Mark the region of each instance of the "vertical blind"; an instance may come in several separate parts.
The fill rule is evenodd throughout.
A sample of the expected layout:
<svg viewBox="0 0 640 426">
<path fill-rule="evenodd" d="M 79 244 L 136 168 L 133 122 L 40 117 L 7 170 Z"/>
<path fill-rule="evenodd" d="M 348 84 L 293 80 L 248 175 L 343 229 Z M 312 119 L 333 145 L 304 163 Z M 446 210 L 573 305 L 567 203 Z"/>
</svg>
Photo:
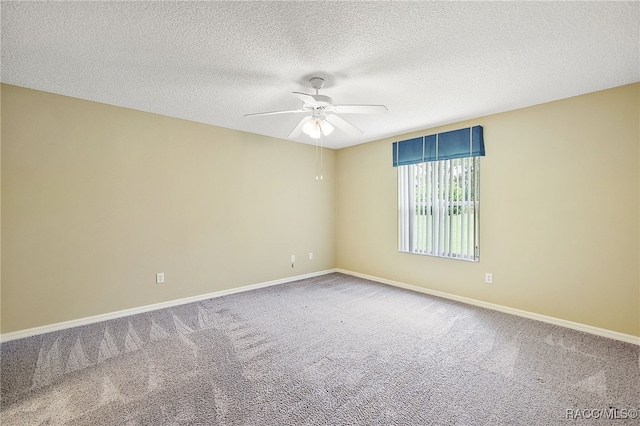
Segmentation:
<svg viewBox="0 0 640 426">
<path fill-rule="evenodd" d="M 475 261 L 479 261 L 479 157 L 485 155 L 482 127 L 469 128 L 397 142 L 393 144 L 393 162 L 398 171 L 398 251 Z"/>
</svg>

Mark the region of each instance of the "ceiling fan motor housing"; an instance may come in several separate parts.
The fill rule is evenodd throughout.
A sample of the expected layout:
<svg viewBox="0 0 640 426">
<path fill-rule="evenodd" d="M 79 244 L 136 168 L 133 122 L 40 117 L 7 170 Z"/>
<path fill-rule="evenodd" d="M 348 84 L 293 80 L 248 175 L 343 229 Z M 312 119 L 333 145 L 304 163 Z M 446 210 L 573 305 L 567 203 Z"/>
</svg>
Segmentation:
<svg viewBox="0 0 640 426">
<path fill-rule="evenodd" d="M 332 100 L 333 99 L 328 96 L 322 95 L 312 95 L 315 100 L 317 105 L 314 106 L 319 107 L 324 107 L 328 106 L 332 104 Z"/>
</svg>

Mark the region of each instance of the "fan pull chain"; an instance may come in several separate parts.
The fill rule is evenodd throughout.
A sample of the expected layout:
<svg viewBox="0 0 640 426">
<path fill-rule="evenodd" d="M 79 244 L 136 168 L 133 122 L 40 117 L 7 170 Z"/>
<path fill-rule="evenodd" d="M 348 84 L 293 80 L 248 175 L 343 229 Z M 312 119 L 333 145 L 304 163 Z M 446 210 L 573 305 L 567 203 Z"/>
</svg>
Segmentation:
<svg viewBox="0 0 640 426">
<path fill-rule="evenodd" d="M 321 132 L 319 142 L 320 143 L 316 142 L 316 180 L 323 180 L 323 136 Z"/>
<path fill-rule="evenodd" d="M 324 172 L 323 167 L 323 136 L 321 132 L 320 145 L 320 178 L 322 181 Z"/>
</svg>

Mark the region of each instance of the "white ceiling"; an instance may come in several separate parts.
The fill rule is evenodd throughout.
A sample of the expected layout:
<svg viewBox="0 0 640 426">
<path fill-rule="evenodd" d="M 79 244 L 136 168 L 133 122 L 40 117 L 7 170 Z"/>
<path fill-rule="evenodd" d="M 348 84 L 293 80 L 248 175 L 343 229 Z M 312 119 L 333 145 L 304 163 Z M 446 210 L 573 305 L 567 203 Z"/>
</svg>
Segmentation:
<svg viewBox="0 0 640 426">
<path fill-rule="evenodd" d="M 337 104 L 385 104 L 390 111 L 383 115 L 341 115 L 366 133 L 361 137 L 350 137 L 338 130 L 325 139 L 326 146 L 339 148 L 422 129 L 640 81 L 640 2 L 309 2 L 1 2 L 1 82 L 285 139 L 303 115 L 296 114 L 244 118 L 247 113 L 299 108 L 302 102 L 291 91 L 311 92 L 307 78 L 318 75 L 327 79 L 321 94 L 330 95 Z M 304 134 L 295 140 L 306 143 L 315 143 Z"/>
</svg>

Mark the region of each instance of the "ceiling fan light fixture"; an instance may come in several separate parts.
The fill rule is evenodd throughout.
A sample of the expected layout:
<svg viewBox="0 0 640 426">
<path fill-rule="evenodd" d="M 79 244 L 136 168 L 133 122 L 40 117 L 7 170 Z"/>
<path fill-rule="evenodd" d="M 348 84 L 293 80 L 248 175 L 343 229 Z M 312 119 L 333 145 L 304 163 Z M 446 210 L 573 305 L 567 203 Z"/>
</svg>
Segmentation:
<svg viewBox="0 0 640 426">
<path fill-rule="evenodd" d="M 302 128 L 302 130 L 305 134 L 310 135 L 313 131 L 316 126 L 317 128 L 317 123 L 315 120 L 311 119 L 309 119 L 304 125 Z"/>
<path fill-rule="evenodd" d="M 303 132 L 312 138 L 317 139 L 321 137 L 321 135 L 327 136 L 333 132 L 334 128 L 330 123 L 323 119 L 311 119 L 304 124 L 302 128 Z"/>
<path fill-rule="evenodd" d="M 315 124 L 312 130 L 309 134 L 310 137 L 316 139 L 320 138 L 322 134 L 321 129 L 318 123 L 316 121 Z"/>
<path fill-rule="evenodd" d="M 327 136 L 331 134 L 333 132 L 334 128 L 330 123 L 325 120 L 322 120 L 319 124 L 321 130 L 324 135 Z"/>
</svg>

